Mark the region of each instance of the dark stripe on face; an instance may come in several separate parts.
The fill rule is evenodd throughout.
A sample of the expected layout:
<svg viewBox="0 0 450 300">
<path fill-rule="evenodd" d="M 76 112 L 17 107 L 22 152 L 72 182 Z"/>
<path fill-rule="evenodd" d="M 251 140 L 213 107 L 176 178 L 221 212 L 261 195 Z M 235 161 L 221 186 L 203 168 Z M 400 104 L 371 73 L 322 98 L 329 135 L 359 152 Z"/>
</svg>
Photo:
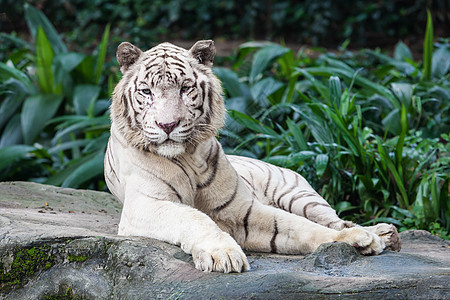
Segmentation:
<svg viewBox="0 0 450 300">
<path fill-rule="evenodd" d="M 185 66 L 183 64 L 175 62 L 172 62 L 168 64 L 173 65 L 180 67 L 183 71 L 185 68 Z"/>
<path fill-rule="evenodd" d="M 235 198 L 237 193 L 239 181 L 238 182 L 239 177 L 237 177 L 235 188 L 233 193 L 229 199 L 224 203 L 218 207 L 214 209 L 214 212 L 218 212 L 226 208 Z"/>
<path fill-rule="evenodd" d="M 160 65 L 160 63 L 153 63 L 153 64 L 146 66 L 146 71 L 147 71 L 152 68 Z"/>
<path fill-rule="evenodd" d="M 215 178 L 217 172 L 218 166 L 218 161 L 220 153 L 219 148 L 216 143 L 216 150 L 214 155 L 211 160 L 213 160 L 209 163 L 208 161 L 208 168 L 209 170 L 212 166 L 212 170 L 208 179 L 203 183 L 197 185 L 197 188 L 200 189 L 204 188 L 208 186 L 212 183 Z"/>
<path fill-rule="evenodd" d="M 128 115 L 129 110 L 127 97 L 124 94 L 122 97 L 122 101 L 124 108 L 123 117 L 125 117 L 127 121 L 129 127 L 131 128 L 132 126 L 132 120 L 129 114 Z"/>
<path fill-rule="evenodd" d="M 183 63 L 184 63 L 183 60 L 176 56 L 169 55 L 168 57 L 170 57 L 170 58 L 180 62 Z"/>
<path fill-rule="evenodd" d="M 272 238 L 270 242 L 271 251 L 272 253 L 276 253 L 277 251 L 276 242 L 276 238 L 279 232 L 278 231 L 278 227 L 276 219 L 274 219 L 274 232 Z"/>
<path fill-rule="evenodd" d="M 322 203 L 316 202 L 311 202 L 307 204 L 306 204 L 303 209 L 303 216 L 306 218 L 308 218 L 306 212 L 308 208 L 311 208 L 317 206 L 331 207 L 329 206 L 331 205 Z"/>
<path fill-rule="evenodd" d="M 246 214 L 243 220 L 245 235 L 245 241 L 247 240 L 248 234 L 248 220 L 251 213 L 254 202 L 254 199 L 252 199 L 252 202 L 248 209 Z"/>
</svg>

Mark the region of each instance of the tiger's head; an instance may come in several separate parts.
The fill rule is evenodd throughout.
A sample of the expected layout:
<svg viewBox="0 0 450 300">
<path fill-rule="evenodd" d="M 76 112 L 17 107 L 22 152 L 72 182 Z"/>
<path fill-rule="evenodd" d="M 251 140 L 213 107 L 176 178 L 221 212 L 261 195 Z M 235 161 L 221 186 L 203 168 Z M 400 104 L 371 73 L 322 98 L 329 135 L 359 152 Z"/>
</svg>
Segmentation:
<svg viewBox="0 0 450 300">
<path fill-rule="evenodd" d="M 215 135 L 224 124 L 225 110 L 220 82 L 211 70 L 215 51 L 214 42 L 210 40 L 196 42 L 191 49 L 187 50 L 168 43 L 160 44 L 144 52 L 137 47 L 127 42 L 121 43 L 117 50 L 117 57 L 123 77 L 114 89 L 111 116 L 112 123 L 118 128 L 130 145 L 166 157 L 174 157 L 192 149 L 199 143 Z"/>
</svg>

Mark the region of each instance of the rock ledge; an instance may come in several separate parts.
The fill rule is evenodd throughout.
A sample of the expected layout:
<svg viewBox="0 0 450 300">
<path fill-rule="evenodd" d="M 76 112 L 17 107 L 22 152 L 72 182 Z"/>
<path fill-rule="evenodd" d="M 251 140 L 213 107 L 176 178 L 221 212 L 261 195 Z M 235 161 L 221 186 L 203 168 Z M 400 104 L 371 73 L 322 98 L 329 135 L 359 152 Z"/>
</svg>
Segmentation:
<svg viewBox="0 0 450 300">
<path fill-rule="evenodd" d="M 120 205 L 110 194 L 98 192 L 58 188 L 52 186 L 22 182 L 2 182 L 0 186 L 0 299 L 39 299 L 60 295 L 69 295 L 74 299 L 174 299 L 178 298 L 193 299 L 330 299 L 340 298 L 351 299 L 371 298 L 396 299 L 400 298 L 417 299 L 450 299 L 450 243 L 423 231 L 410 231 L 402 233 L 403 247 L 401 253 L 386 251 L 379 256 L 363 257 L 352 247 L 343 243 L 331 243 L 322 245 L 317 251 L 306 257 L 255 253 L 247 253 L 252 270 L 241 274 L 202 273 L 194 268 L 191 257 L 187 255 L 178 247 L 147 238 L 126 238 L 115 235 L 120 215 Z"/>
</svg>

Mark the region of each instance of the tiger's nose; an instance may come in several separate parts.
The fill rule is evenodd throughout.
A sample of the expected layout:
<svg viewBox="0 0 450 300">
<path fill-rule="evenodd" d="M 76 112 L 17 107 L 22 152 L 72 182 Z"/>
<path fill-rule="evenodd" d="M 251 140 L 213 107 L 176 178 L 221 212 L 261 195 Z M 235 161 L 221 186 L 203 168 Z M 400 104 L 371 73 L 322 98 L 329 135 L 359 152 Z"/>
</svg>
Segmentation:
<svg viewBox="0 0 450 300">
<path fill-rule="evenodd" d="M 170 134 L 179 124 L 180 121 L 173 121 L 175 122 L 166 123 L 162 123 L 156 122 L 156 125 L 163 130 L 166 134 Z"/>
</svg>

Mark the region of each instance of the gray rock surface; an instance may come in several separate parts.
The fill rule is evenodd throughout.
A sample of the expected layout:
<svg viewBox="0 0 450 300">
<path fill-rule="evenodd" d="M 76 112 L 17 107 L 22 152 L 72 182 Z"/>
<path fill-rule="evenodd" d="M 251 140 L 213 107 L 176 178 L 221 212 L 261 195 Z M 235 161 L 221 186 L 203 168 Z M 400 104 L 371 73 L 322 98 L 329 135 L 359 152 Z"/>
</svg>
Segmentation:
<svg viewBox="0 0 450 300">
<path fill-rule="evenodd" d="M 120 204 L 110 195 L 106 193 L 60 188 L 32 183 L 18 182 L 0 182 L 0 299 L 40 299 L 64 295 L 71 299 L 311 299 L 450 299 L 450 243 L 423 231 L 410 231 L 402 233 L 403 247 L 401 253 L 386 251 L 379 256 L 363 257 L 352 247 L 343 243 L 324 244 L 314 253 L 305 257 L 301 256 L 247 253 L 252 270 L 241 274 L 204 273 L 195 269 L 191 258 L 178 247 L 147 238 L 126 238 L 115 235 L 120 215 Z"/>
</svg>

